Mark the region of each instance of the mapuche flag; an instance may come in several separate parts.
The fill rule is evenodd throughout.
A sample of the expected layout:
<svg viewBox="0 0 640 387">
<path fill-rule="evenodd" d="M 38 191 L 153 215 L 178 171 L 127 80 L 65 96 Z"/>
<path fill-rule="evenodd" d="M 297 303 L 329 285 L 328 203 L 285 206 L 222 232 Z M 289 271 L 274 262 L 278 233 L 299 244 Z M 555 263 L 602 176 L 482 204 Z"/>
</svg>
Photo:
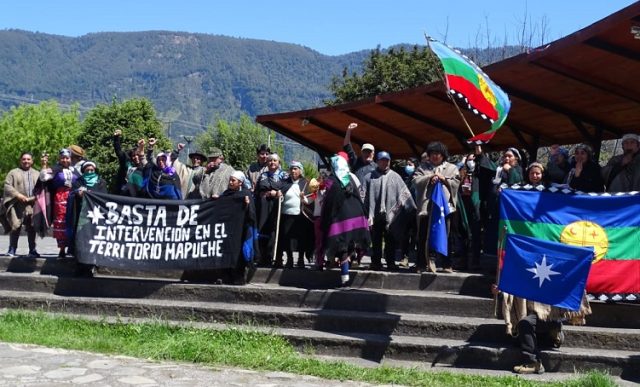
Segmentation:
<svg viewBox="0 0 640 387">
<path fill-rule="evenodd" d="M 501 228 L 505 227 L 507 233 L 523 235 L 578 246 L 594 246 L 595 256 L 587 282 L 586 291 L 591 294 L 600 294 L 609 299 L 616 300 L 616 296 L 629 300 L 637 300 L 640 296 L 640 195 L 634 194 L 602 195 L 529 191 L 505 189 L 500 194 L 500 218 Z"/>
<path fill-rule="evenodd" d="M 491 123 L 491 128 L 485 132 L 472 137 L 467 141 L 477 143 L 486 143 L 492 138 L 507 118 L 511 105 L 508 95 L 489 78 L 478 66 L 465 56 L 444 44 L 434 40 L 427 41 L 431 49 L 440 60 L 444 69 L 444 78 L 449 93 L 465 101 L 468 109 Z"/>
<path fill-rule="evenodd" d="M 581 247 L 513 234 L 506 236 L 504 264 L 500 273 L 499 289 L 513 295 L 527 299 L 575 311 L 579 310 L 594 253 L 593 247 Z"/>
</svg>

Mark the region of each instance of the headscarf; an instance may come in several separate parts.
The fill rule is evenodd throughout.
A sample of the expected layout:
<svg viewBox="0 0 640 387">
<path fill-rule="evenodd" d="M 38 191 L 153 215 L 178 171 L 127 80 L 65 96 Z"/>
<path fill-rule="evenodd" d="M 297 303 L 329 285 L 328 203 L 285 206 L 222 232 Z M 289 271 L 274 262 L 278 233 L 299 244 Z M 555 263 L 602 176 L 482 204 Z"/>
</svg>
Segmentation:
<svg viewBox="0 0 640 387">
<path fill-rule="evenodd" d="M 331 158 L 331 163 L 334 175 L 335 175 L 343 188 L 344 188 L 349 184 L 350 180 L 348 157 L 345 152 L 340 152 Z"/>
<path fill-rule="evenodd" d="M 99 177 L 96 171 L 97 166 L 96 166 L 95 162 L 91 161 L 86 161 L 81 164 L 82 178 L 84 181 L 87 188 L 92 188 L 99 182 Z M 93 166 L 94 170 L 93 172 L 85 172 L 85 169 L 90 166 Z"/>
<path fill-rule="evenodd" d="M 510 152 L 511 152 L 518 160 L 519 161 L 523 160 L 522 159 L 520 152 L 515 148 L 511 147 L 506 150 Z"/>
<path fill-rule="evenodd" d="M 232 177 L 238 180 L 242 183 L 244 183 L 246 177 L 245 176 L 243 172 L 235 170 L 232 174 L 231 172 L 231 177 Z"/>
<path fill-rule="evenodd" d="M 304 177 L 304 168 L 302 164 L 298 161 L 292 161 L 290 164 L 290 168 L 295 168 L 293 167 L 300 169 L 302 177 L 303 175 Z"/>
<path fill-rule="evenodd" d="M 170 176 L 173 176 L 176 172 L 175 168 L 172 167 L 171 159 L 169 154 L 167 153 L 161 152 L 157 154 L 156 159 L 156 166 L 158 158 L 163 157 L 166 159 L 165 166 L 162 170 L 162 172 Z"/>
</svg>

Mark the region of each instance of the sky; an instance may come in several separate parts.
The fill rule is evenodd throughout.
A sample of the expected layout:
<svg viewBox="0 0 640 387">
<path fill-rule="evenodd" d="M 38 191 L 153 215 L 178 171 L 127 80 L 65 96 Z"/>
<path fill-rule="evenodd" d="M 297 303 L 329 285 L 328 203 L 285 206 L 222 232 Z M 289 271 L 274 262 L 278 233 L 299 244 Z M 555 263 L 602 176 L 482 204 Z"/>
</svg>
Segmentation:
<svg viewBox="0 0 640 387">
<path fill-rule="evenodd" d="M 379 45 L 383 48 L 400 43 L 425 44 L 424 33 L 453 46 L 463 48 L 478 46 L 501 46 L 506 39 L 511 45 L 523 40 L 518 37 L 526 24 L 528 33 L 534 37 L 532 46 L 536 46 L 554 40 L 583 28 L 634 2 L 627 0 L 490 0 L 486 1 L 456 0 L 365 0 L 274 0 L 268 1 L 228 0 L 224 1 L 204 0 L 24 0 L 3 0 L 0 4 L 0 29 L 19 29 L 74 37 L 96 32 L 110 32 L 162 30 L 213 34 L 299 44 L 328 55 L 338 55 L 361 50 L 370 50 Z"/>
</svg>

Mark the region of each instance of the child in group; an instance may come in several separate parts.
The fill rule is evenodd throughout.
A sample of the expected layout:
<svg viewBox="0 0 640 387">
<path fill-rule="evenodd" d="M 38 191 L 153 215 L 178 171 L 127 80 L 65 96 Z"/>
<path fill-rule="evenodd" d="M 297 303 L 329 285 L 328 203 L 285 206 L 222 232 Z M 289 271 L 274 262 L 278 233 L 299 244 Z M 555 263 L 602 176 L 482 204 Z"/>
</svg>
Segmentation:
<svg viewBox="0 0 640 387">
<path fill-rule="evenodd" d="M 527 182 L 531 185 L 535 187 L 541 185 L 546 186 L 546 181 L 545 183 L 544 174 L 545 170 L 542 164 L 538 162 L 532 162 L 527 169 Z"/>
</svg>

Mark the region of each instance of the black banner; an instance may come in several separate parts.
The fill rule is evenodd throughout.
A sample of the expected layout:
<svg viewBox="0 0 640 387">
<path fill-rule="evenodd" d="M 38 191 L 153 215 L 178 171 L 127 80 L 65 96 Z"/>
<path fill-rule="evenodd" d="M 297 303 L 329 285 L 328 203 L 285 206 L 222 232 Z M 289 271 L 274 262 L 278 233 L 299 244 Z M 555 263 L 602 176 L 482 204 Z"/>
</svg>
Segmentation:
<svg viewBox="0 0 640 387">
<path fill-rule="evenodd" d="M 79 262 L 93 265 L 142 270 L 173 269 L 191 270 L 229 268 L 235 267 L 240 256 L 245 208 L 243 202 L 224 196 L 214 201 L 189 200 L 185 201 L 144 199 L 96 193 L 85 192 L 83 199 L 76 230 L 76 256 Z"/>
</svg>

